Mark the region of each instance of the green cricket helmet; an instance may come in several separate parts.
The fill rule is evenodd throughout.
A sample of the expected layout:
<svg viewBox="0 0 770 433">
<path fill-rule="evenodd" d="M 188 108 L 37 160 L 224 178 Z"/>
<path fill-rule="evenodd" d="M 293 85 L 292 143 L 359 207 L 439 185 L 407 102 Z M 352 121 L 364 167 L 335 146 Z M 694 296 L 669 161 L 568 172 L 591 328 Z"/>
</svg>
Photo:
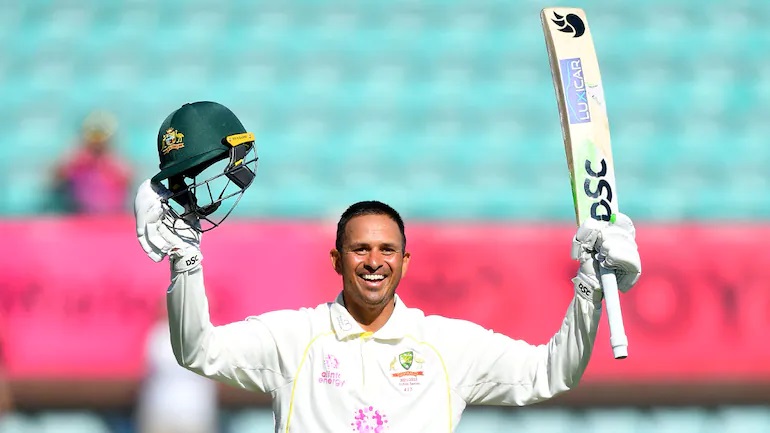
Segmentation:
<svg viewBox="0 0 770 433">
<path fill-rule="evenodd" d="M 254 134 L 246 131 L 239 119 L 226 107 L 214 102 L 203 101 L 185 104 L 170 114 L 161 125 L 157 139 L 160 172 L 152 178 L 152 182 L 160 184 L 165 180 L 171 195 L 163 199 L 173 217 L 184 219 L 199 231 L 208 231 L 219 225 L 232 211 L 255 177 L 257 159 Z M 224 202 L 232 203 L 227 212 L 214 214 Z"/>
</svg>

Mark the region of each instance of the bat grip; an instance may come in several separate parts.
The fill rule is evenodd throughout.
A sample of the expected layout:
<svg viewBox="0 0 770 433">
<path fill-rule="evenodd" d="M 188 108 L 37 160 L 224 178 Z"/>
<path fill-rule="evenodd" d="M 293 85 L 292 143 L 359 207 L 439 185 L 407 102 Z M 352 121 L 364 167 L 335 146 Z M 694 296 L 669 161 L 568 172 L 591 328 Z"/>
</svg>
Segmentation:
<svg viewBox="0 0 770 433">
<path fill-rule="evenodd" d="M 625 359 L 628 355 L 628 340 L 625 333 L 623 320 L 622 316 L 616 277 L 612 271 L 600 266 L 600 274 L 602 289 L 603 290 L 609 325 L 610 333 L 610 342 L 615 359 Z"/>
</svg>

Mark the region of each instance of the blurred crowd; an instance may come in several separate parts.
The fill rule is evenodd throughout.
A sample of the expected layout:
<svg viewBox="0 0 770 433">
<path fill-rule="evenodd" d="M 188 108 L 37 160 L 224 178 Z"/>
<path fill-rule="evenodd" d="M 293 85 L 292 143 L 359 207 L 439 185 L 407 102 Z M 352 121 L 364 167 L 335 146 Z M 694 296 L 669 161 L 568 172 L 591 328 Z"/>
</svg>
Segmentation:
<svg viewBox="0 0 770 433">
<path fill-rule="evenodd" d="M 177 362 L 171 349 L 169 326 L 163 301 L 159 309 L 158 319 L 146 335 L 144 359 L 145 365 L 145 372 L 139 385 L 134 407 L 132 419 L 127 420 L 126 428 L 133 433 L 219 433 L 219 402 L 218 389 L 215 382 L 200 376 L 180 366 Z M 11 384 L 6 378 L 3 340 L 0 338 L 0 421 L 7 414 L 11 414 L 17 409 L 14 405 Z M 0 433 L 6 433 L 7 424 L 0 424 Z"/>
</svg>

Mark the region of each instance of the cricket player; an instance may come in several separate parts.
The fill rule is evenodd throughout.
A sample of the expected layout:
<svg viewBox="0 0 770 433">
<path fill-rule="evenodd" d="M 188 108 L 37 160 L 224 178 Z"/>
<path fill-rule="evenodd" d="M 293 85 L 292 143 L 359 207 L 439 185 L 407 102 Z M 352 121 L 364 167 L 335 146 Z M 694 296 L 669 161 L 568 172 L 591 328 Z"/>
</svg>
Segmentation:
<svg viewBox="0 0 770 433">
<path fill-rule="evenodd" d="M 575 294 L 557 331 L 548 342 L 539 346 L 488 330 L 468 321 L 426 315 L 420 310 L 406 306 L 395 292 L 411 261 L 403 222 L 397 211 L 378 200 L 353 203 L 340 217 L 337 227 L 336 243 L 330 252 L 330 271 L 340 275 L 341 290 L 333 301 L 310 308 L 270 312 L 222 326 L 213 326 L 210 321 L 200 246 L 200 232 L 188 218 L 180 218 L 167 211 L 166 199 L 172 194 L 157 179 L 144 181 L 136 194 L 135 209 L 138 240 L 149 257 L 157 262 L 169 256 L 172 280 L 166 295 L 173 351 L 180 365 L 206 377 L 235 386 L 271 394 L 276 432 L 402 432 L 453 433 L 467 405 L 526 405 L 542 401 L 576 386 L 588 364 L 601 314 L 602 293 L 598 275 L 600 265 L 616 272 L 619 290 L 626 293 L 638 280 L 641 270 L 633 223 L 621 213 L 612 224 L 589 220 L 580 225 L 572 241 L 572 256 L 578 263 L 573 284 Z M 218 127 L 205 124 L 205 116 L 196 115 L 196 124 L 185 125 L 185 141 L 200 127 L 209 135 Z M 245 132 L 238 129 L 215 131 L 220 139 Z M 275 290 L 268 287 L 246 287 L 242 290 Z M 537 287 L 513 287 L 509 290 L 537 290 Z"/>
</svg>

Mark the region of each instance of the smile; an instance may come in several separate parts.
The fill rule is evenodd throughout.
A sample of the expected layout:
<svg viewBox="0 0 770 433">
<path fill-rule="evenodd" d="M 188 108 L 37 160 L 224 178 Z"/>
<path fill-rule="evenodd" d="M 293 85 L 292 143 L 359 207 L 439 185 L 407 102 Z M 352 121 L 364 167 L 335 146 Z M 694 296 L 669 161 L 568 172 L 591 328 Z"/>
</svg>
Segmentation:
<svg viewBox="0 0 770 433">
<path fill-rule="evenodd" d="M 364 280 L 371 281 L 380 281 L 385 279 L 385 275 L 373 274 L 363 274 L 365 275 L 361 275 L 361 276 Z"/>
</svg>

